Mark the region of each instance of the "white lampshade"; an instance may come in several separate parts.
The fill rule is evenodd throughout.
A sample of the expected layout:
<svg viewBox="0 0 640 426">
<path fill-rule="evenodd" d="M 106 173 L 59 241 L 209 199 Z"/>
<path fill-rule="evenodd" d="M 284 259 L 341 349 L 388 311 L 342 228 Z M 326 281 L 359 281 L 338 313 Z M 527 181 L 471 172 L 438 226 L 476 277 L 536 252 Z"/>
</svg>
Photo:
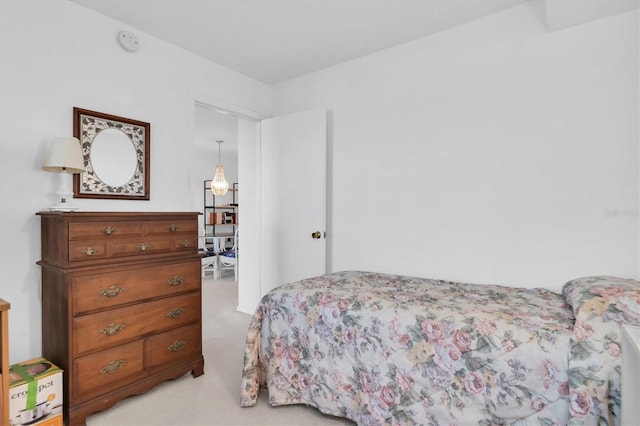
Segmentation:
<svg viewBox="0 0 640 426">
<path fill-rule="evenodd" d="M 73 195 L 73 191 L 70 185 L 71 174 L 84 172 L 85 170 L 81 146 L 79 140 L 73 137 L 61 137 L 53 139 L 49 142 L 42 167 L 46 171 L 58 172 L 58 185 L 57 189 L 54 193 L 58 201 L 56 205 L 49 207 L 50 210 L 57 211 L 73 211 L 77 209 L 71 202 Z"/>
<path fill-rule="evenodd" d="M 61 137 L 50 140 L 43 164 L 41 168 L 48 171 L 74 173 L 81 173 L 85 171 L 81 146 L 79 140 L 73 137 Z"/>
</svg>

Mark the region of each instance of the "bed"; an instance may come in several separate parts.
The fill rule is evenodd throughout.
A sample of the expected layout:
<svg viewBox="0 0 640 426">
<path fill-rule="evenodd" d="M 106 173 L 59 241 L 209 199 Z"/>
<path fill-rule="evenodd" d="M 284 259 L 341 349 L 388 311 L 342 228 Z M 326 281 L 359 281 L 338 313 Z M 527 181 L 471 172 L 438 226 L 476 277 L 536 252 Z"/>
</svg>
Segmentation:
<svg viewBox="0 0 640 426">
<path fill-rule="evenodd" d="M 640 281 L 603 276 L 581 278 L 566 283 L 561 294 L 538 288 L 532 289 L 462 283 L 348 270 L 278 286 L 263 297 L 251 321 L 246 340 L 241 388 L 241 406 L 255 406 L 260 388 L 267 387 L 270 405 L 308 404 L 327 414 L 347 418 L 361 425 L 439 425 L 467 424 L 494 425 L 619 424 L 621 379 L 620 374 L 621 323 L 640 325 Z"/>
</svg>

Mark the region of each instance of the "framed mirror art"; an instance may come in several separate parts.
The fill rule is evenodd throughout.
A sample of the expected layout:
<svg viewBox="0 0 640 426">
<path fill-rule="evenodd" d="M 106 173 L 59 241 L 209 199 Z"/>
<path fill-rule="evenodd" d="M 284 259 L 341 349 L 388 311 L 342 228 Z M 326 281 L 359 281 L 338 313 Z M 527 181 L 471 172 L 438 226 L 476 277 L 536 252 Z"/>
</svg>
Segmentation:
<svg viewBox="0 0 640 426">
<path fill-rule="evenodd" d="M 82 149 L 84 163 L 86 172 L 74 175 L 74 198 L 88 198 L 149 200 L 150 196 L 149 184 L 150 180 L 150 123 L 74 107 L 74 137 L 79 139 Z"/>
</svg>

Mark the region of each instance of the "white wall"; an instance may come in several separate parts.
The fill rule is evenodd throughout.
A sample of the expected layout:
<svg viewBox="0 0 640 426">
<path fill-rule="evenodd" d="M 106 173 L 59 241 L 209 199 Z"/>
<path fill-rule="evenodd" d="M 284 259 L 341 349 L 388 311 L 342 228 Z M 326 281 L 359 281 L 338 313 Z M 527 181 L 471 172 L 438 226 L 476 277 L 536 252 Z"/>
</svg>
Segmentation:
<svg viewBox="0 0 640 426">
<path fill-rule="evenodd" d="M 329 108 L 332 114 L 331 166 L 332 170 L 331 251 L 332 270 L 360 269 L 466 281 L 542 287 L 558 290 L 568 279 L 600 273 L 639 278 L 638 219 L 639 192 L 638 139 L 638 13 L 629 12 L 556 32 L 547 32 L 529 5 L 524 4 L 482 19 L 275 86 L 275 109 L 278 114 L 318 107 Z"/>
<path fill-rule="evenodd" d="M 51 137 L 72 135 L 72 110 L 74 106 L 151 122 L 151 201 L 74 200 L 81 209 L 108 211 L 197 211 L 195 194 L 202 185 L 202 172 L 192 170 L 191 165 L 200 154 L 194 143 L 195 100 L 203 98 L 266 115 L 270 112 L 271 88 L 109 19 L 67 0 L 1 0 L 0 5 L 0 296 L 10 302 L 10 362 L 17 362 L 41 354 L 40 269 L 35 263 L 40 257 L 40 224 L 35 212 L 53 204 L 50 196 L 56 176 L 40 169 L 46 143 Z M 117 32 L 124 29 L 132 30 L 140 40 L 140 50 L 136 53 L 125 52 L 116 42 Z"/>
<path fill-rule="evenodd" d="M 259 202 L 261 195 L 261 189 L 260 180 L 261 176 L 260 157 L 261 147 L 260 140 L 260 125 L 244 119 L 238 119 L 238 180 L 240 184 L 240 189 L 238 193 L 240 225 L 239 238 L 239 244 L 242 255 L 238 257 L 239 284 L 238 293 L 238 310 L 252 315 L 261 298 L 261 257 L 261 222 L 260 215 L 261 207 Z"/>
</svg>

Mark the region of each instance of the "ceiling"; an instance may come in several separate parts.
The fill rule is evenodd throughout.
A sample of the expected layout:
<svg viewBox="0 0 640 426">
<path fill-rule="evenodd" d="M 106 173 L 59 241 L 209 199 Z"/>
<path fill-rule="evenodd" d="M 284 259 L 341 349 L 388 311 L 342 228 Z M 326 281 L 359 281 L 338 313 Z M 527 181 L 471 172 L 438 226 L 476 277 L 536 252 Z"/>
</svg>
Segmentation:
<svg viewBox="0 0 640 426">
<path fill-rule="evenodd" d="M 73 1 L 158 38 L 267 84 L 277 83 L 322 69 L 467 22 L 519 4 L 526 0 L 161 0 L 73 0 Z"/>
</svg>

